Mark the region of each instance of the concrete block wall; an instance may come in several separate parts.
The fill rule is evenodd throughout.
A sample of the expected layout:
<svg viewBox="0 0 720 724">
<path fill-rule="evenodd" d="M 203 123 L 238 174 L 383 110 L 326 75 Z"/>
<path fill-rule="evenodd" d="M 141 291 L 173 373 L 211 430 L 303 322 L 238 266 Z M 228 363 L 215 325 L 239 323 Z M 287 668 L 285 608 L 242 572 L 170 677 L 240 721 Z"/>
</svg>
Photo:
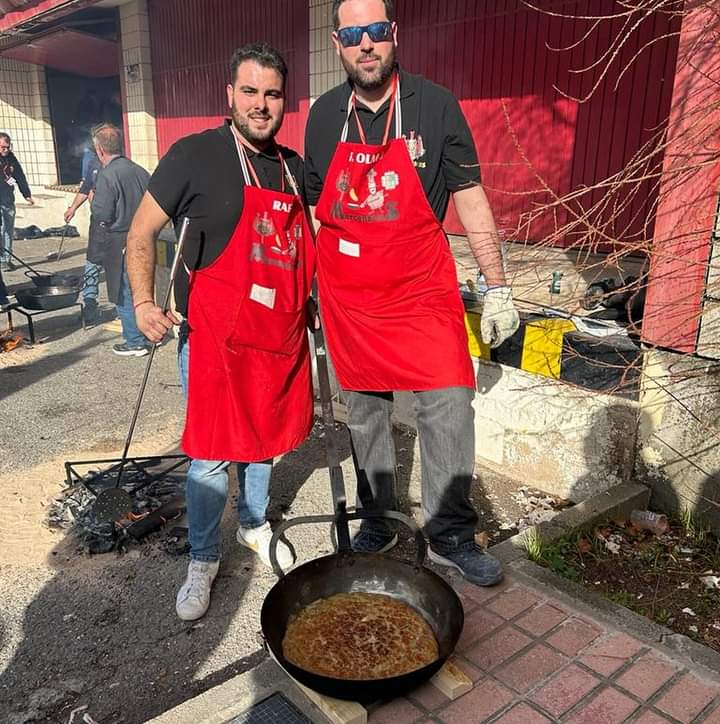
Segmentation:
<svg viewBox="0 0 720 724">
<path fill-rule="evenodd" d="M 311 103 L 328 90 L 346 80 L 346 75 L 332 42 L 331 35 L 333 29 L 332 18 L 332 0 L 309 0 L 310 26 L 310 87 Z"/>
<path fill-rule="evenodd" d="M 57 171 L 44 68 L 9 59 L 0 58 L 0 130 L 9 133 L 12 139 L 15 153 L 24 168 L 33 192 L 33 187 L 57 184 Z"/>
<path fill-rule="evenodd" d="M 715 531 L 720 533 L 720 363 L 691 356 L 651 349 L 646 355 L 640 402 L 640 421 L 636 471 L 637 479 L 652 488 L 652 504 L 675 514 L 687 508 L 712 524 Z"/>
<path fill-rule="evenodd" d="M 146 0 L 132 0 L 119 7 L 120 15 L 123 67 L 121 69 L 121 82 L 124 86 L 128 113 L 128 138 L 131 157 L 136 162 L 150 171 L 154 169 L 158 162 L 157 143 L 152 73 L 149 24 Z"/>
</svg>

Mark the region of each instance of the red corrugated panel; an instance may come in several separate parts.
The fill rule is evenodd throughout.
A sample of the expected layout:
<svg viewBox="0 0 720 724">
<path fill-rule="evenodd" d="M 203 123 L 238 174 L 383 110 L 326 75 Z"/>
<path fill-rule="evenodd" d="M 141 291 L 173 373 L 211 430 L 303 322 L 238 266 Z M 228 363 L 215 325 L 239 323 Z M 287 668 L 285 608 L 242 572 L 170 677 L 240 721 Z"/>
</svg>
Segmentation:
<svg viewBox="0 0 720 724">
<path fill-rule="evenodd" d="M 702 313 L 711 235 L 714 224 L 720 175 L 720 139 L 717 130 L 720 125 L 717 88 L 720 77 L 720 47 L 717 42 L 719 24 L 716 12 L 707 5 L 688 14 L 683 22 L 679 56 L 672 98 L 672 109 L 656 224 L 654 250 L 642 330 L 644 341 L 683 352 L 694 352 Z"/>
<path fill-rule="evenodd" d="M 262 3 L 220 0 L 148 0 L 151 37 L 154 91 L 159 153 L 163 155 L 174 141 L 186 135 L 218 125 L 228 114 L 225 87 L 229 79 L 229 62 L 234 50 L 248 42 L 268 42 L 280 51 L 289 66 L 285 122 L 279 136 L 280 142 L 298 149 L 302 147 L 305 120 L 309 107 L 309 17 L 307 3 L 303 0 L 266 0 Z"/>
<path fill-rule="evenodd" d="M 670 105 L 668 68 L 673 66 L 677 51 L 676 38 L 660 39 L 632 65 L 615 91 L 614 87 L 625 64 L 652 36 L 660 38 L 671 30 L 669 15 L 658 14 L 632 38 L 588 102 L 580 103 L 573 99 L 587 94 L 599 78 L 604 62 L 585 74 L 572 71 L 589 66 L 606 52 L 623 21 L 604 22 L 581 43 L 577 43 L 591 28 L 592 21 L 563 16 L 609 16 L 627 9 L 613 0 L 582 0 L 536 3 L 559 14 L 551 16 L 532 9 L 519 0 L 398 0 L 396 4 L 400 34 L 399 58 L 408 71 L 419 72 L 450 88 L 459 98 L 475 136 L 486 185 L 500 228 L 516 228 L 522 214 L 576 188 L 590 187 L 621 170 L 669 114 Z M 614 231 L 629 243 L 640 236 L 657 195 L 648 181 L 639 193 L 629 199 L 614 223 Z M 532 223 L 524 232 L 532 241 L 550 237 L 573 218 L 567 209 L 561 207 Z M 604 193 L 598 189 L 582 196 L 582 207 L 586 209 L 601 201 Z M 446 223 L 450 231 L 463 231 L 453 212 Z M 563 234 L 562 245 L 571 245 L 578 233 Z M 560 53 L 549 48 L 569 48 Z"/>
</svg>

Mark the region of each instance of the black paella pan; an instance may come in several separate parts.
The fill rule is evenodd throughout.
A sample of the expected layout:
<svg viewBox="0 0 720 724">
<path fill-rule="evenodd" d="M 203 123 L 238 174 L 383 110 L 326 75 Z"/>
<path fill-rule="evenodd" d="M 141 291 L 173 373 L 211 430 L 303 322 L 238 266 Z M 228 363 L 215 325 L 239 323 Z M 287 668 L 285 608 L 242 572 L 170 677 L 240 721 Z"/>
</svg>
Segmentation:
<svg viewBox="0 0 720 724">
<path fill-rule="evenodd" d="M 422 684 L 439 670 L 454 650 L 463 628 L 464 618 L 462 605 L 455 591 L 445 580 L 424 566 L 426 541 L 414 521 L 395 511 L 372 512 L 366 511 L 347 512 L 343 477 L 339 462 L 326 356 L 322 331 L 315 330 L 315 344 L 320 394 L 335 515 L 302 517 L 286 521 L 275 530 L 270 548 L 270 556 L 278 581 L 265 598 L 261 612 L 261 626 L 267 647 L 277 662 L 298 682 L 324 695 L 366 703 L 396 697 Z M 299 668 L 284 657 L 282 643 L 290 620 L 310 603 L 336 594 L 354 592 L 383 594 L 404 602 L 421 614 L 432 628 L 439 647 L 439 658 L 432 663 L 409 673 L 381 679 L 364 680 L 331 678 Z M 379 554 L 355 553 L 351 548 L 348 521 L 373 517 L 386 517 L 402 522 L 413 531 L 417 550 L 415 561 L 406 561 Z M 310 561 L 284 574 L 277 561 L 276 550 L 279 539 L 289 527 L 308 523 L 333 523 L 336 527 L 338 545 L 336 553 Z"/>
</svg>

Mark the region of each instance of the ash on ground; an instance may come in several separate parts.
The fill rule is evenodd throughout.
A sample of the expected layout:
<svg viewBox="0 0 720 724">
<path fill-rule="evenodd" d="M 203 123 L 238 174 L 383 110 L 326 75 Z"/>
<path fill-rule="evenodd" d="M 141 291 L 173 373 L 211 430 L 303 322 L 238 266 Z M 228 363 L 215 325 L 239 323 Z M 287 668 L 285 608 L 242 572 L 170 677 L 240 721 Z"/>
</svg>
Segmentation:
<svg viewBox="0 0 720 724">
<path fill-rule="evenodd" d="M 147 535 L 160 529 L 165 529 L 166 535 L 163 545 L 170 554 L 183 553 L 187 546 L 186 530 L 180 523 L 185 510 L 185 471 L 174 470 L 166 474 L 148 471 L 142 468 L 128 471 L 120 487 L 131 496 L 132 508 L 115 522 L 105 522 L 97 520 L 94 509 L 96 494 L 114 488 L 117 480 L 115 471 L 90 470 L 85 476 L 53 498 L 48 507 L 46 523 L 51 529 L 68 531 L 77 538 L 79 550 L 86 553 L 107 553 L 143 539 Z M 151 482 L 138 489 L 140 476 L 150 474 Z"/>
</svg>

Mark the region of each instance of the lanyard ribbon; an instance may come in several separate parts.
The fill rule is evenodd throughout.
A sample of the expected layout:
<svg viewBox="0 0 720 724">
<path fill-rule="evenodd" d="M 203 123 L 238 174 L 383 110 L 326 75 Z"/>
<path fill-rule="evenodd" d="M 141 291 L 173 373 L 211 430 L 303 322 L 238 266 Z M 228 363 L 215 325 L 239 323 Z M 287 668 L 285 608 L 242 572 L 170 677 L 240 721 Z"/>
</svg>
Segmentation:
<svg viewBox="0 0 720 724">
<path fill-rule="evenodd" d="M 398 139 L 402 137 L 402 112 L 400 100 L 400 86 L 398 73 L 395 73 L 391 100 L 389 106 L 387 119 L 382 144 L 383 146 L 387 143 L 389 136 L 390 123 L 393 117 L 395 122 L 395 138 Z M 362 144 L 367 145 L 366 135 L 359 118 L 356 108 L 356 93 L 353 89 L 348 105 L 348 111 L 341 135 L 341 142 L 346 142 L 348 134 L 350 114 L 354 114 L 356 121 L 360 138 Z M 390 110 L 394 109 L 394 113 Z"/>
</svg>

